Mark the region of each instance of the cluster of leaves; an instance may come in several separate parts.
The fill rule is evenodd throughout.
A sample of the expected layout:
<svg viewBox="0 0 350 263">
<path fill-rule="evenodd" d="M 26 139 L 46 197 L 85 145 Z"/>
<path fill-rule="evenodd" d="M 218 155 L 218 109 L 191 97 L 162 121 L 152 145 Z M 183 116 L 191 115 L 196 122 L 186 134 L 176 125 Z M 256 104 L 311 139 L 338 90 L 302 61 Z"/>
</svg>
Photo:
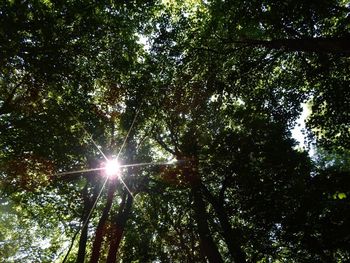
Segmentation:
<svg viewBox="0 0 350 263">
<path fill-rule="evenodd" d="M 313 1 L 122 1 L 15 1 L 2 1 L 0 9 L 0 189 L 2 194 L 0 224 L 0 256 L 10 262 L 36 261 L 97 262 L 244 262 L 345 262 L 350 258 L 349 169 L 349 69 L 349 5 L 342 1 L 331 0 Z M 306 151 L 298 150 L 290 132 L 300 114 L 303 101 L 313 106 L 307 123 L 310 136 L 316 143 L 317 156 L 312 160 Z M 56 175 L 61 172 L 99 168 L 103 159 L 101 151 L 109 158 L 115 154 L 123 164 L 164 162 L 157 166 L 136 166 L 123 169 L 122 180 L 107 181 L 96 171 Z M 178 160 L 172 165 L 166 165 L 169 158 Z M 144 46 L 139 40 L 148 39 Z"/>
</svg>

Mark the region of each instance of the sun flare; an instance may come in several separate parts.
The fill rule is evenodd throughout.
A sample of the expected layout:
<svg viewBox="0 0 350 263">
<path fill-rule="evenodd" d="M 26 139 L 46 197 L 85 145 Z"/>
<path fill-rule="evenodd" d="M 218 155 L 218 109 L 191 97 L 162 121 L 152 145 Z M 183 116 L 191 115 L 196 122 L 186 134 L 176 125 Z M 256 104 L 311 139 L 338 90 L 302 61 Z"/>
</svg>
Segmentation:
<svg viewBox="0 0 350 263">
<path fill-rule="evenodd" d="M 121 167 L 119 161 L 115 159 L 111 159 L 113 160 L 108 160 L 105 165 L 105 174 L 110 178 L 114 178 L 118 176 L 120 176 L 121 171 Z"/>
</svg>

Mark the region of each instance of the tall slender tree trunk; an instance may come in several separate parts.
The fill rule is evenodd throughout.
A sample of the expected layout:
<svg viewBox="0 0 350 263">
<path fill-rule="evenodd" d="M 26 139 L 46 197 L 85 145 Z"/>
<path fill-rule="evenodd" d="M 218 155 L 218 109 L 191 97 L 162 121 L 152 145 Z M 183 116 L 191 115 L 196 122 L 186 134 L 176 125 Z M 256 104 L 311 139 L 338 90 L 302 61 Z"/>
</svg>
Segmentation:
<svg viewBox="0 0 350 263">
<path fill-rule="evenodd" d="M 195 219 L 197 223 L 201 249 L 207 258 L 210 263 L 222 263 L 223 261 L 221 256 L 218 250 L 218 248 L 214 241 L 210 232 L 208 221 L 208 216 L 206 210 L 205 204 L 201 193 L 200 184 L 192 185 L 191 192 L 194 204 Z"/>
<path fill-rule="evenodd" d="M 108 218 L 109 212 L 111 208 L 113 201 L 114 194 L 116 189 L 116 182 L 114 181 L 109 181 L 109 184 L 107 196 L 107 201 L 101 216 L 97 227 L 91 255 L 90 262 L 91 263 L 97 263 L 99 259 L 100 255 L 100 250 L 102 245 L 104 230 L 105 224 Z"/>
<path fill-rule="evenodd" d="M 78 254 L 76 261 L 76 263 L 84 263 L 85 259 L 86 249 L 86 245 L 88 237 L 88 221 L 87 223 L 82 230 L 79 241 L 79 245 Z M 84 221 L 86 220 L 85 218 Z"/>
<path fill-rule="evenodd" d="M 117 254 L 119 249 L 120 243 L 122 239 L 125 226 L 130 214 L 132 206 L 133 200 L 133 198 L 128 192 L 124 194 L 124 195 L 118 212 L 114 218 L 112 218 L 112 237 L 110 241 L 110 244 L 106 263 L 115 263 L 117 258 Z"/>
<path fill-rule="evenodd" d="M 235 263 L 246 263 L 246 255 L 241 247 L 242 241 L 241 234 L 236 230 L 231 227 L 227 213 L 226 213 L 222 203 L 217 200 L 202 183 L 202 189 L 207 199 L 213 207 L 218 217 L 222 231 L 223 236 L 226 244 L 231 255 Z"/>
<path fill-rule="evenodd" d="M 196 158 L 196 154 L 195 152 L 189 155 L 193 157 L 179 156 L 178 155 L 178 159 L 182 159 L 187 160 L 185 164 L 182 168 L 184 175 L 187 181 L 190 186 L 190 192 L 193 202 L 194 218 L 197 224 L 197 228 L 200 240 L 200 246 L 201 254 L 205 255 L 205 256 L 210 263 L 223 263 L 223 260 L 216 244 L 211 234 L 208 222 L 208 215 L 206 211 L 206 205 L 203 199 L 203 194 L 201 188 L 201 178 L 198 169 L 198 158 Z M 195 144 L 192 148 L 196 148 Z"/>
<path fill-rule="evenodd" d="M 93 192 L 91 197 L 88 190 L 89 186 L 93 184 L 91 182 L 92 178 L 88 175 L 87 179 L 85 187 L 84 187 L 82 195 L 83 195 L 84 205 L 82 217 L 82 223 L 84 224 L 79 240 L 79 246 L 78 253 L 76 261 L 76 263 L 84 263 L 85 259 L 86 251 L 86 246 L 88 238 L 88 227 L 90 219 L 90 212 L 93 207 L 93 206 L 98 194 L 98 188 L 95 183 Z"/>
</svg>

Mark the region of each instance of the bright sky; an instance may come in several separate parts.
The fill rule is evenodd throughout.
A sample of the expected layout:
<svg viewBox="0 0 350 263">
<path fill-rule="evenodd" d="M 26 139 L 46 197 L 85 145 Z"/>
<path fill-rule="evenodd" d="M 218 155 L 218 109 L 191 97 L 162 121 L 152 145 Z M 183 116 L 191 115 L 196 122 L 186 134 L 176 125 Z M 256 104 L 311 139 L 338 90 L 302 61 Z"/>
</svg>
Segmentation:
<svg viewBox="0 0 350 263">
<path fill-rule="evenodd" d="M 310 110 L 308 107 L 306 103 L 302 103 L 302 112 L 297 121 L 295 126 L 292 131 L 292 137 L 298 141 L 300 147 L 302 147 L 308 150 L 309 154 L 311 156 L 313 156 L 315 154 L 315 150 L 312 146 L 310 147 L 312 148 L 308 149 L 308 146 L 305 142 L 306 140 L 306 136 L 302 132 L 306 130 L 305 121 L 310 114 Z"/>
<path fill-rule="evenodd" d="M 305 136 L 302 131 L 305 130 L 305 121 L 309 114 L 309 109 L 308 109 L 306 104 L 304 102 L 302 105 L 302 112 L 297 121 L 295 126 L 292 131 L 292 137 L 298 141 L 300 146 L 304 146 Z"/>
</svg>

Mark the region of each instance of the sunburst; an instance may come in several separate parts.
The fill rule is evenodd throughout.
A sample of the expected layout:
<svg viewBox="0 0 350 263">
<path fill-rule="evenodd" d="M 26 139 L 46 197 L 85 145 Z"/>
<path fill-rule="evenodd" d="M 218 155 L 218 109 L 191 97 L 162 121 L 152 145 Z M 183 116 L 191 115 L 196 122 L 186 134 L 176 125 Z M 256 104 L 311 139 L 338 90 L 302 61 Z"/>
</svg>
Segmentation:
<svg viewBox="0 0 350 263">
<path fill-rule="evenodd" d="M 88 223 L 89 219 L 93 212 L 106 184 L 108 180 L 114 180 L 118 179 L 129 193 L 132 198 L 134 197 L 131 191 L 123 179 L 122 172 L 123 168 L 134 167 L 150 166 L 159 165 L 169 165 L 176 164 L 178 161 L 162 162 L 153 162 L 129 164 L 120 164 L 119 158 L 134 125 L 140 109 L 138 109 L 136 113 L 129 129 L 126 135 L 118 153 L 116 157 L 109 159 L 104 153 L 101 148 L 93 139 L 92 135 L 85 129 L 84 125 L 81 125 L 84 131 L 87 135 L 91 142 L 103 157 L 105 161 L 101 167 L 71 171 L 63 172 L 55 174 L 57 176 L 64 175 L 79 174 L 96 171 L 103 171 L 103 175 L 106 177 L 104 181 L 97 197 L 87 217 L 75 234 L 73 238 L 70 246 L 62 262 L 63 263 L 67 260 L 76 238 L 81 229 L 83 229 Z M 68 109 L 69 112 L 77 122 L 81 124 L 77 117 Z"/>
</svg>

